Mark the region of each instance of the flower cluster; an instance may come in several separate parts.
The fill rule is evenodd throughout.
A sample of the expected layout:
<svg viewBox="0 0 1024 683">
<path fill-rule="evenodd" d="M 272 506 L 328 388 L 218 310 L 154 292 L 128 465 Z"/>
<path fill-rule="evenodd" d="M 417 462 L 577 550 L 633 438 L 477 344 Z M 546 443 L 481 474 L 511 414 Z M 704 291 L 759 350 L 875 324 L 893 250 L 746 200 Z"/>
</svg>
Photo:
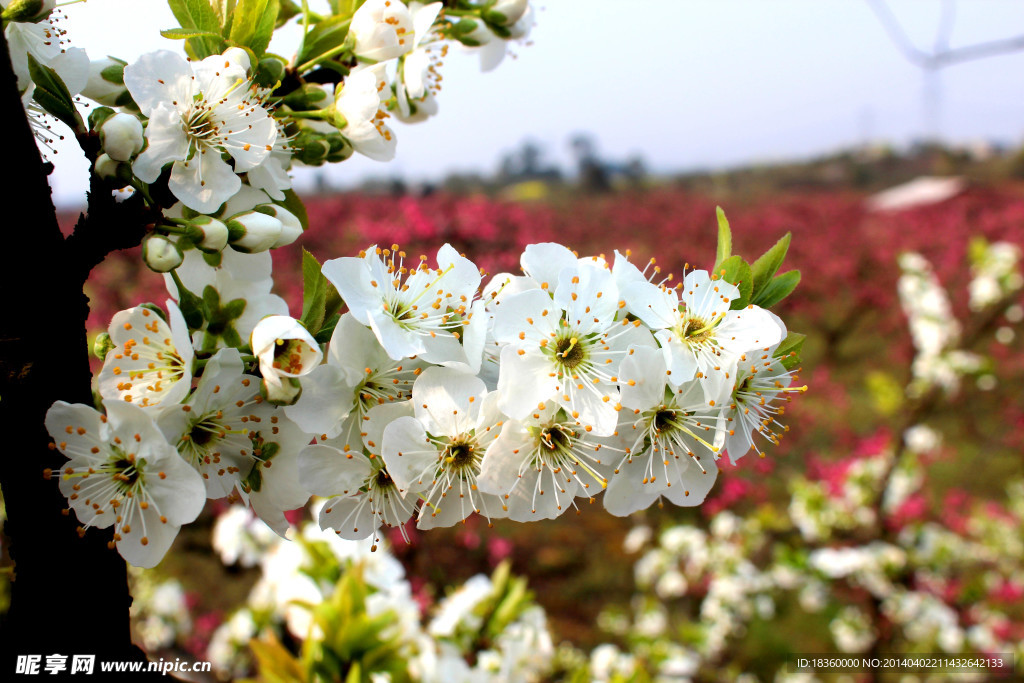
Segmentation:
<svg viewBox="0 0 1024 683">
<path fill-rule="evenodd" d="M 119 543 L 123 555 L 135 564 L 152 565 L 165 553 L 173 534 L 149 545 L 150 510 L 190 502 L 178 525 L 195 518 L 203 498 L 241 498 L 281 536 L 289 529 L 284 512 L 303 506 L 311 495 L 327 498 L 319 523 L 346 539 L 360 540 L 415 518 L 420 529 L 456 524 L 474 514 L 523 522 L 554 518 L 603 493 L 605 509 L 622 517 L 664 499 L 681 506 L 699 505 L 712 488 L 724 453 L 734 461 L 777 440 L 785 428 L 777 421 L 791 396 L 798 348 L 778 317 L 750 301 L 750 282 L 728 280 L 731 264 L 715 273 L 693 269 L 674 287 L 671 276 L 654 283 L 624 255 L 579 257 L 561 244 L 529 245 L 521 257 L 522 275 L 498 274 L 485 283 L 475 264 L 445 244 L 431 266 L 426 256 L 411 260 L 400 249 L 371 247 L 357 256 L 305 264 L 307 300 L 301 322 L 270 292 L 270 255 L 224 252 L 215 266 L 196 249 L 166 280 L 172 296 L 166 312 L 149 304 L 117 313 L 107 335 L 98 387 L 110 418 L 84 406 L 55 405 L 47 424 L 58 448 L 73 460 L 59 476 L 84 527 L 113 525 L 117 539 L 144 537 L 142 545 Z M 160 497 L 177 486 L 189 488 L 189 497 L 167 503 Z M 104 515 L 108 489 L 125 496 Z M 134 430 L 129 441 L 116 425 L 129 416 Z M 160 463 L 160 478 L 149 472 Z"/>
</svg>

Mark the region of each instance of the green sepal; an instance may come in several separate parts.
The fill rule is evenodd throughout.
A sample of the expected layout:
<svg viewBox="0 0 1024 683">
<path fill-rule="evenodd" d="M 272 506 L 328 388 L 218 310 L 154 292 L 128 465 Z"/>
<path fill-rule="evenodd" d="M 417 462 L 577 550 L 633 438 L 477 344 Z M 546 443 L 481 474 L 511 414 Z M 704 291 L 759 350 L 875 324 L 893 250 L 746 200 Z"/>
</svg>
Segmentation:
<svg viewBox="0 0 1024 683">
<path fill-rule="evenodd" d="M 721 207 L 716 207 L 716 212 L 718 224 L 718 241 L 717 245 L 715 266 L 714 271 L 718 272 L 722 263 L 731 256 L 732 242 L 731 231 L 729 223 L 724 211 Z"/>
<path fill-rule="evenodd" d="M 781 266 L 788 251 L 792 234 L 787 232 L 781 239 L 752 264 L 752 268 L 754 284 L 754 290 L 752 294 L 752 299 L 756 299 L 761 292 L 766 288 Z"/>
<path fill-rule="evenodd" d="M 801 359 L 800 355 L 806 337 L 803 333 L 789 332 L 786 338 L 779 344 L 774 353 L 774 357 L 780 359 L 783 366 L 789 371 L 801 363 Z"/>
<path fill-rule="evenodd" d="M 751 303 L 759 306 L 763 308 L 770 308 L 784 299 L 792 293 L 800 281 L 801 275 L 799 270 L 791 270 L 776 277 L 770 281 L 767 285 Z"/>
<path fill-rule="evenodd" d="M 739 255 L 734 255 L 727 258 L 717 266 L 713 275 L 724 281 L 736 286 L 739 291 L 739 296 L 730 302 L 730 309 L 737 310 L 745 307 L 750 304 L 753 287 L 753 280 L 751 268 Z"/>
<path fill-rule="evenodd" d="M 101 106 L 96 108 L 91 111 L 87 119 L 91 131 L 98 131 L 105 120 L 117 113 L 110 107 Z"/>
<path fill-rule="evenodd" d="M 124 67 L 128 64 L 124 61 L 110 56 L 109 58 L 119 63 L 107 67 L 100 71 L 100 75 L 103 80 L 116 85 L 124 85 L 123 76 Z"/>
<path fill-rule="evenodd" d="M 266 51 L 275 28 L 278 14 L 280 7 L 279 0 L 238 0 L 233 15 L 229 38 L 233 44 L 250 48 L 258 58 Z"/>
<path fill-rule="evenodd" d="M 185 287 L 176 272 L 172 271 L 171 276 L 175 284 L 178 291 L 178 305 L 185 321 L 190 330 L 197 330 L 202 328 L 205 317 L 203 308 L 204 304 L 203 300 Z"/>
<path fill-rule="evenodd" d="M 186 39 L 186 51 L 191 58 L 202 59 L 209 56 L 222 53 L 226 46 L 225 40 L 219 35 L 222 28 L 221 19 L 209 0 L 168 0 L 169 7 L 182 28 L 197 30 L 204 33 L 211 33 L 216 35 L 204 35 Z"/>
<path fill-rule="evenodd" d="M 236 320 L 244 313 L 247 303 L 247 299 L 241 298 L 230 301 L 223 306 L 224 315 L 231 320 Z"/>
<path fill-rule="evenodd" d="M 27 53 L 30 77 L 36 86 L 32 98 L 49 113 L 76 131 L 83 131 L 85 126 L 74 105 L 70 92 L 55 70 L 38 62 L 31 53 Z"/>
</svg>

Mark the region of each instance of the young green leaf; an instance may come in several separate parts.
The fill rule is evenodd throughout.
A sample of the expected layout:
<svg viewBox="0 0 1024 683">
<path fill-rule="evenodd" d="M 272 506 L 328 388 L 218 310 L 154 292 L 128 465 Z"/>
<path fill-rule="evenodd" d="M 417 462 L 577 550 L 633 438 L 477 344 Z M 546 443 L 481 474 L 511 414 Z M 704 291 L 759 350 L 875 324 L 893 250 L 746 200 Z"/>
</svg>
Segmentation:
<svg viewBox="0 0 1024 683">
<path fill-rule="evenodd" d="M 731 256 L 732 242 L 730 226 L 724 211 L 721 207 L 716 207 L 716 211 L 718 223 L 718 242 L 716 254 L 715 269 L 716 273 L 720 268 L 720 265 Z"/>
<path fill-rule="evenodd" d="M 788 251 L 791 239 L 791 233 L 787 233 L 781 239 L 752 264 L 752 269 L 754 281 L 754 289 L 752 297 L 756 298 L 769 284 L 781 265 Z"/>
<path fill-rule="evenodd" d="M 289 189 L 283 192 L 285 196 L 284 200 L 275 201 L 275 203 L 286 209 L 298 218 L 304 231 L 309 228 L 309 221 L 307 212 L 303 203 L 299 196 L 293 190 Z"/>
<path fill-rule="evenodd" d="M 789 332 L 787 336 L 778 346 L 774 354 L 774 358 L 780 358 L 783 365 L 787 370 L 790 370 L 798 365 L 801 361 L 800 355 L 806 336 L 800 333 Z"/>
<path fill-rule="evenodd" d="M 220 37 L 221 21 L 217 12 L 208 0 L 168 0 L 171 11 L 179 22 L 182 28 L 196 30 L 214 35 L 204 35 L 187 39 L 186 46 L 186 52 L 195 59 L 200 59 L 223 52 L 226 46 L 224 40 Z"/>
<path fill-rule="evenodd" d="M 750 302 L 763 308 L 770 308 L 784 299 L 794 290 L 801 280 L 800 270 L 791 270 L 775 278 Z"/>
<path fill-rule="evenodd" d="M 303 64 L 342 45 L 347 38 L 351 17 L 343 15 L 333 15 L 325 18 L 314 25 L 306 36 L 301 50 L 297 60 L 299 64 Z"/>
<path fill-rule="evenodd" d="M 248 47 L 259 57 L 265 52 L 274 30 L 280 6 L 278 0 L 238 0 L 234 12 L 230 34 L 230 40 L 236 45 Z"/>
<path fill-rule="evenodd" d="M 740 294 L 738 298 L 732 300 L 729 308 L 736 310 L 746 307 L 750 302 L 751 294 L 753 287 L 753 281 L 750 266 L 738 254 L 727 258 L 717 266 L 712 276 L 717 276 L 718 278 L 734 285 L 739 289 Z"/>
<path fill-rule="evenodd" d="M 182 28 L 178 28 L 168 29 L 160 31 L 161 36 L 170 39 L 186 39 L 200 37 L 211 37 L 220 40 L 220 35 L 216 33 L 208 31 L 204 31 L 193 28 Z"/>
<path fill-rule="evenodd" d="M 313 336 L 319 332 L 325 318 L 325 309 L 326 289 L 325 284 L 329 284 L 321 272 L 321 265 L 311 253 L 303 248 L 302 261 L 303 285 L 303 308 L 300 321 Z"/>
<path fill-rule="evenodd" d="M 27 54 L 30 75 L 36 87 L 32 97 L 41 107 L 74 130 L 79 131 L 84 131 L 85 126 L 74 105 L 70 92 L 59 75 L 51 68 L 38 62 L 31 53 Z"/>
</svg>

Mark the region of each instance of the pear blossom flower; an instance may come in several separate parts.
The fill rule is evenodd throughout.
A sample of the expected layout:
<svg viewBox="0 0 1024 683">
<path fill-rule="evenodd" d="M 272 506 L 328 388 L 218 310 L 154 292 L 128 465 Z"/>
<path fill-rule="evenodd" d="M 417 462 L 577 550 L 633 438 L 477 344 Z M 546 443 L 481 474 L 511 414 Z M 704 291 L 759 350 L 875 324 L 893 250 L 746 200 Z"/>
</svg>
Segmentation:
<svg viewBox="0 0 1024 683">
<path fill-rule="evenodd" d="M 505 345 L 501 350 L 498 389 L 500 410 L 514 419 L 523 419 L 544 403 L 552 401 L 561 407 L 585 429 L 592 429 L 595 436 L 610 436 L 615 430 L 619 411 L 618 367 L 630 344 L 655 346 L 654 338 L 640 323 L 616 319 L 620 306 L 617 289 L 611 271 L 597 264 L 584 262 L 560 270 L 553 300 L 544 287 L 547 275 L 539 275 L 542 289 L 527 290 L 507 297 L 496 310 L 494 322 L 494 340 Z"/>
<path fill-rule="evenodd" d="M 351 313 L 345 313 L 339 320 L 332 335 L 327 354 L 327 362 L 316 367 L 303 379 L 303 391 L 296 403 L 285 407 L 286 415 L 309 433 L 319 435 L 322 440 L 338 438 L 344 444 L 357 444 L 367 413 L 376 406 L 409 400 L 414 381 L 424 367 L 424 363 L 414 360 L 392 360 L 370 330 L 355 319 Z"/>
<path fill-rule="evenodd" d="M 321 272 L 335 285 L 355 319 L 370 328 L 391 358 L 397 360 L 416 356 L 427 362 L 465 367 L 475 372 L 479 367 L 486 331 L 483 301 L 473 302 L 481 278 L 476 266 L 446 243 L 437 252 L 438 269 L 430 269 L 423 260 L 418 267 L 406 268 L 404 264 L 405 253 L 371 246 L 357 258 L 346 257 L 325 262 Z"/>
<path fill-rule="evenodd" d="M 284 378 L 296 378 L 308 374 L 318 366 L 322 358 L 322 353 L 317 343 L 305 328 L 291 316 L 273 315 L 262 319 L 255 327 L 250 337 L 250 346 L 259 363 L 260 372 L 268 385 L 280 385 Z"/>
<path fill-rule="evenodd" d="M 151 413 L 125 401 L 109 401 L 106 416 L 88 406 L 57 401 L 46 414 L 45 424 L 59 451 L 70 459 L 60 471 L 59 486 L 84 528 L 114 527 L 114 546 L 129 563 L 142 567 L 153 567 L 162 559 L 182 526 L 195 520 L 205 503 L 202 482 L 198 474 L 179 457 L 173 446 L 166 441 L 153 421 Z"/>
<path fill-rule="evenodd" d="M 108 329 L 111 340 L 115 346 L 106 356 L 98 381 L 99 392 L 106 401 L 121 400 L 134 403 L 142 407 L 166 406 L 181 402 L 191 389 L 193 350 L 186 323 L 177 306 L 171 301 L 166 301 L 169 323 L 147 307 L 134 307 L 115 314 Z"/>
<path fill-rule="evenodd" d="M 422 529 L 453 525 L 475 512 L 484 514 L 488 519 L 505 516 L 498 496 L 480 491 L 477 484 L 482 459 L 499 432 L 502 420 L 496 406 L 496 394 L 487 394 L 483 381 L 472 375 L 447 368 L 426 369 L 414 384 L 412 401 L 415 417 L 398 417 L 385 428 L 383 438 L 383 457 L 389 473 L 400 490 L 420 494 L 424 501 L 418 518 L 418 527 Z"/>
<path fill-rule="evenodd" d="M 213 213 L 242 187 L 238 173 L 251 170 L 262 164 L 272 150 L 277 137 L 277 126 L 265 106 L 266 94 L 254 86 L 248 78 L 248 59 L 242 51 L 210 56 L 193 66 L 171 51 L 159 51 L 143 55 L 124 69 L 124 83 L 142 112 L 149 120 L 146 130 L 148 146 L 133 163 L 133 172 L 142 182 L 152 183 L 157 179 L 164 164 L 173 163 L 168 187 L 186 206 L 201 213 Z M 234 168 L 221 158 L 226 151 L 233 158 Z"/>
<path fill-rule="evenodd" d="M 390 116 L 385 105 L 391 90 L 386 79 L 385 66 L 381 64 L 372 67 L 358 68 L 348 75 L 336 95 L 334 108 L 344 121 L 338 123 L 345 138 L 349 140 L 354 150 L 376 161 L 389 161 L 394 158 L 397 142 L 394 132 L 384 122 Z"/>
<path fill-rule="evenodd" d="M 5 35 L 12 66 L 17 79 L 19 91 L 24 91 L 33 84 L 29 71 L 28 55 L 30 54 L 41 64 L 52 68 L 62 80 L 72 95 L 79 93 L 87 85 L 89 74 L 89 60 L 85 50 L 68 46 L 66 31 L 53 23 L 48 17 L 38 22 L 10 21 L 5 28 Z M 6 9 L 9 0 L 3 0 L 0 4 Z"/>
<path fill-rule="evenodd" d="M 250 472 L 255 461 L 253 453 L 256 428 L 271 419 L 272 408 L 259 394 L 259 377 L 245 375 L 241 357 L 236 349 L 222 349 L 208 361 L 195 391 L 184 404 L 165 411 L 158 417 L 158 423 L 168 441 L 176 447 L 182 458 L 199 472 L 206 487 L 207 497 L 214 499 L 228 496 Z"/>
<path fill-rule="evenodd" d="M 380 62 L 399 57 L 413 48 L 414 21 L 412 13 L 405 3 L 397 0 L 368 0 L 353 14 L 348 33 L 355 41 L 353 52 L 359 59 L 375 62 Z"/>
<path fill-rule="evenodd" d="M 615 453 L 605 456 L 605 440 L 592 437 L 552 402 L 521 421 L 506 421 L 497 439 L 490 445 L 482 462 L 478 484 L 481 491 L 501 496 L 509 518 L 521 522 L 556 518 L 575 505 L 575 496 L 594 498 L 608 484 L 604 472 Z"/>
<path fill-rule="evenodd" d="M 311 494 L 330 498 L 319 513 L 319 522 L 322 529 L 334 529 L 341 538 L 359 540 L 375 535 L 380 527 L 400 527 L 405 536 L 404 524 L 411 518 L 415 508 L 415 498 L 408 498 L 389 473 L 382 456 L 383 435 L 387 426 L 395 419 L 414 414 L 410 401 L 379 405 L 370 410 L 362 424 L 363 431 L 353 444 L 334 440 L 306 447 L 300 454 L 300 481 Z"/>
<path fill-rule="evenodd" d="M 739 296 L 739 289 L 734 285 L 710 276 L 706 270 L 690 272 L 684 279 L 680 294 L 675 288 L 637 282 L 626 287 L 623 295 L 633 313 L 652 329 L 664 350 L 673 383 L 678 384 L 697 378 L 704 390 L 705 399 L 710 406 L 720 405 L 727 400 L 735 381 L 736 367 L 740 355 L 749 349 L 777 344 L 782 340 L 785 331 L 776 323 L 778 319 L 762 308 L 753 305 L 741 310 L 730 310 L 730 303 Z"/>
<path fill-rule="evenodd" d="M 736 384 L 729 404 L 724 412 L 726 427 L 724 446 L 733 463 L 752 449 L 757 450 L 753 434 L 760 434 L 771 442 L 777 444 L 781 435 L 788 429 L 777 420 L 785 411 L 785 405 L 779 405 L 791 401 L 790 394 L 806 391 L 806 385 L 798 387 L 792 386 L 797 370 L 787 370 L 781 359 L 774 356 L 777 345 L 749 351 L 740 357 L 736 377 Z M 764 457 L 763 451 L 758 451 L 759 456 Z"/>
<path fill-rule="evenodd" d="M 662 495 L 679 506 L 699 506 L 712 487 L 717 475 L 716 457 L 721 445 L 721 419 L 716 411 L 708 412 L 700 385 L 691 381 L 677 388 L 671 384 L 664 356 L 658 349 L 640 346 L 631 348 L 621 367 L 622 403 L 625 409 L 617 430 L 626 443 L 625 454 L 618 459 L 605 493 L 604 505 L 615 516 L 624 516 L 649 506 Z"/>
<path fill-rule="evenodd" d="M 448 47 L 435 40 L 428 40 L 432 35 L 430 29 L 442 7 L 442 3 L 437 2 L 427 5 L 416 3 L 410 4 L 414 28 L 411 51 L 401 58 L 399 69 L 400 77 L 394 84 L 396 99 L 398 106 L 396 113 L 400 119 L 406 122 L 418 122 L 437 112 L 436 96 L 440 89 L 441 77 L 437 70 L 442 64 L 442 59 L 447 55 Z"/>
</svg>

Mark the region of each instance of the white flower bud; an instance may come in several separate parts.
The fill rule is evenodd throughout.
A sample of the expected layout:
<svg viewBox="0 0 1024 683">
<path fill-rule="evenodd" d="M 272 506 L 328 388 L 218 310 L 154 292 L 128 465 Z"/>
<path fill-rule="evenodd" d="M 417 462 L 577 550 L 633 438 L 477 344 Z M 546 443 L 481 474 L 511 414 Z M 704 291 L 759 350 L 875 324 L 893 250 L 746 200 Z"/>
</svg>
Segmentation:
<svg viewBox="0 0 1024 683">
<path fill-rule="evenodd" d="M 278 218 L 256 211 L 249 211 L 232 217 L 226 224 L 229 231 L 229 240 L 233 248 L 244 253 L 256 253 L 264 251 L 273 247 L 280 237 L 283 227 L 282 223 Z"/>
<path fill-rule="evenodd" d="M 302 234 L 303 230 L 301 223 L 297 217 L 289 211 L 275 204 L 267 204 L 258 206 L 255 210 L 271 215 L 280 220 L 282 224 L 282 228 L 280 236 L 271 248 L 278 248 L 292 243 Z"/>
<path fill-rule="evenodd" d="M 99 177 L 106 179 L 113 179 L 117 177 L 119 162 L 112 159 L 106 154 L 100 154 L 97 158 L 94 165 L 94 170 Z"/>
<path fill-rule="evenodd" d="M 190 235 L 198 248 L 204 252 L 213 253 L 219 253 L 227 246 L 229 235 L 228 227 L 218 219 L 203 215 L 189 221 L 190 225 L 202 233 L 201 237 L 197 235 Z"/>
<path fill-rule="evenodd" d="M 181 264 L 183 260 L 183 255 L 177 245 L 165 236 L 154 234 L 150 234 L 142 243 L 143 258 L 148 267 L 156 272 L 169 272 Z"/>
<path fill-rule="evenodd" d="M 111 158 L 117 161 L 127 162 L 143 148 L 143 128 L 138 118 L 130 114 L 122 113 L 117 113 L 105 120 L 100 129 L 104 152 Z"/>
<path fill-rule="evenodd" d="M 508 26 L 512 25 L 520 19 L 529 7 L 529 0 L 497 0 L 489 11 L 502 15 L 504 18 L 503 26 Z"/>
<path fill-rule="evenodd" d="M 91 62 L 89 68 L 89 74 L 87 83 L 81 94 L 95 101 L 107 106 L 121 106 L 121 97 L 127 97 L 127 89 L 124 85 L 121 76 L 112 81 L 104 77 L 104 71 L 108 70 L 108 75 L 123 68 L 124 63 L 110 58 L 103 58 Z"/>
</svg>

